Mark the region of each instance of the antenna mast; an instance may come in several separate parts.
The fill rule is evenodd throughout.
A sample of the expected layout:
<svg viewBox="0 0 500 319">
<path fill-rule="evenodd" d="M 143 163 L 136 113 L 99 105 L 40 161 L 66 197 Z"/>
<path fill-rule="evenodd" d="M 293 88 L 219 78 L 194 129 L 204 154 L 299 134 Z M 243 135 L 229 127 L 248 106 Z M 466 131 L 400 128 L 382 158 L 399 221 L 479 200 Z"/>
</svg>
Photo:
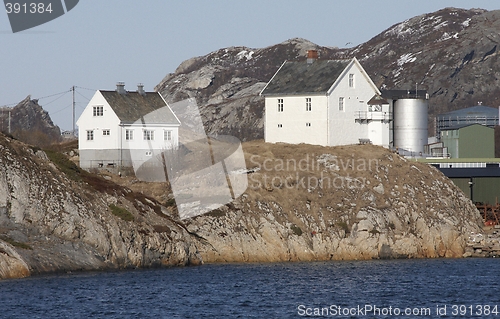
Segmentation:
<svg viewBox="0 0 500 319">
<path fill-rule="evenodd" d="M 72 107 L 73 111 L 72 116 L 72 132 L 73 136 L 76 136 L 75 131 L 75 86 L 72 86 Z"/>
</svg>

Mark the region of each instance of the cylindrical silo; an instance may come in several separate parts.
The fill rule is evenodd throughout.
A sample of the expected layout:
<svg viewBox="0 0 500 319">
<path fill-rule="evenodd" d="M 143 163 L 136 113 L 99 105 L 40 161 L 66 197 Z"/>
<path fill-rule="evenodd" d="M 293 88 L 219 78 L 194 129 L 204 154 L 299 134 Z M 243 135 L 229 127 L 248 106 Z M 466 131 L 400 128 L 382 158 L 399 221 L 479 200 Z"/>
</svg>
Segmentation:
<svg viewBox="0 0 500 319">
<path fill-rule="evenodd" d="M 407 150 L 413 152 L 424 152 L 424 147 L 428 142 L 428 100 L 415 98 L 408 98 L 404 99 L 399 99 L 395 101 L 393 110 L 394 120 L 394 146 L 398 148 Z"/>
</svg>

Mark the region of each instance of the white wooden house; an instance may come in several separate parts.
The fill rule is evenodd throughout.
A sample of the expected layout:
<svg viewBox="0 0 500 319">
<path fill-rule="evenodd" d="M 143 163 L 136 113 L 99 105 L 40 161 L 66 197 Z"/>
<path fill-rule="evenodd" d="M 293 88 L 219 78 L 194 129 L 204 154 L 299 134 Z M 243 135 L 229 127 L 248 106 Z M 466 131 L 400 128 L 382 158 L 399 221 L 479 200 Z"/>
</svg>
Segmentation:
<svg viewBox="0 0 500 319">
<path fill-rule="evenodd" d="M 265 97 L 265 141 L 271 143 L 282 142 L 294 144 L 303 143 L 330 146 L 363 143 L 369 143 L 389 147 L 389 135 L 391 116 L 389 110 L 389 103 L 380 96 L 380 92 L 355 57 L 351 60 L 318 60 L 316 51 L 309 51 L 309 57 L 307 61 L 297 62 L 284 62 L 265 87 L 260 94 Z"/>
<path fill-rule="evenodd" d="M 94 95 L 77 121 L 79 133 L 79 144 L 80 166 L 85 169 L 97 167 L 112 166 L 130 167 L 135 166 L 136 162 L 142 163 L 148 161 L 160 152 L 178 146 L 178 129 L 181 123 L 160 94 L 156 92 L 145 92 L 142 85 L 138 85 L 138 91 L 126 91 L 123 83 L 119 82 L 116 91 L 110 91 L 98 90 Z"/>
</svg>

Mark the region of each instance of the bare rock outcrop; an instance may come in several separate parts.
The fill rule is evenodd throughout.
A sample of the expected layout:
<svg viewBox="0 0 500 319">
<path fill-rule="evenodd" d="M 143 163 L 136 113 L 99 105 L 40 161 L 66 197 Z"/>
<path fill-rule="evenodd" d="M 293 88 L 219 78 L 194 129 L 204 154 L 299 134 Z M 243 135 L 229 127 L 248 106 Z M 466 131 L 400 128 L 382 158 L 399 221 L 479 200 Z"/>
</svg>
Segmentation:
<svg viewBox="0 0 500 319">
<path fill-rule="evenodd" d="M 233 203 L 187 222 L 188 229 L 206 240 L 206 244 L 198 246 L 204 262 L 249 262 L 400 258 L 462 257 L 470 232 L 480 232 L 481 218 L 473 203 L 449 180 L 436 169 L 426 164 L 411 162 L 382 148 L 373 146 L 351 146 L 328 148 L 304 145 L 266 144 L 259 142 L 244 143 L 248 167 L 254 172 L 249 175 L 250 186 L 246 193 Z"/>
<path fill-rule="evenodd" d="M 62 271 L 185 265 L 202 263 L 194 241 L 185 227 L 175 216 L 171 208 L 164 207 L 152 199 L 82 171 L 58 153 L 48 153 L 51 160 L 41 151 L 4 136 L 0 134 L 0 278 L 23 277 L 32 274 Z"/>
</svg>

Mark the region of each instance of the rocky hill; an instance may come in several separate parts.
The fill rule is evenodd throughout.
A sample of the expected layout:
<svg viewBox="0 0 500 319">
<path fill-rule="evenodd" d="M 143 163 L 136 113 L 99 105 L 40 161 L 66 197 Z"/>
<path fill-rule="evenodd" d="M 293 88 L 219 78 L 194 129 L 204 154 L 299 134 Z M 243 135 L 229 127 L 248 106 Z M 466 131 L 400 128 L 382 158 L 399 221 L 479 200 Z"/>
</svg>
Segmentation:
<svg viewBox="0 0 500 319">
<path fill-rule="evenodd" d="M 39 105 L 38 100 L 32 100 L 31 96 L 27 96 L 24 100 L 19 103 L 12 109 L 3 109 L 1 113 L 0 122 L 0 130 L 5 133 L 9 133 L 9 110 L 10 112 L 10 133 L 17 138 L 33 145 L 46 146 L 51 144 L 60 140 L 61 136 L 60 128 L 53 123 L 47 111 L 46 111 Z"/>
<path fill-rule="evenodd" d="M 190 219 L 180 220 L 168 184 L 139 182 L 132 177 L 121 177 L 108 173 L 101 177 L 81 170 L 60 153 L 39 150 L 0 134 L 0 278 L 14 278 L 49 272 L 199 264 L 203 262 L 225 262 L 318 260 L 441 257 L 459 257 L 464 254 L 468 235 L 480 232 L 481 218 L 474 206 L 455 185 L 434 168 L 425 164 L 410 162 L 385 149 L 369 145 L 361 146 L 326 147 L 303 145 L 267 144 L 259 140 L 243 144 L 248 169 L 249 187 L 240 198 L 207 214 Z"/>
<path fill-rule="evenodd" d="M 304 39 L 292 39 L 270 47 L 258 49 L 243 47 L 231 47 L 212 52 L 204 56 L 190 59 L 182 63 L 173 74 L 168 74 L 155 88 L 171 103 L 191 97 L 196 98 L 208 132 L 234 135 L 245 141 L 263 137 L 263 99 L 257 95 L 284 61 L 305 59 L 307 49 L 318 49 L 321 59 L 358 58 L 378 87 L 390 89 L 426 89 L 430 95 L 429 129 L 433 132 L 434 115 L 444 112 L 474 105 L 480 100 L 484 105 L 497 106 L 499 102 L 500 67 L 498 61 L 497 46 L 500 39 L 500 11 L 470 10 L 447 8 L 436 12 L 415 17 L 395 25 L 384 31 L 367 42 L 352 48 L 344 49 L 319 46 Z"/>
<path fill-rule="evenodd" d="M 248 189 L 241 197 L 228 204 L 205 215 L 184 220 L 187 229 L 198 237 L 203 239 L 197 246 L 204 262 L 260 262 L 356 259 L 462 257 L 469 235 L 481 232 L 482 221 L 476 208 L 452 182 L 436 169 L 428 165 L 409 161 L 383 148 L 369 145 L 326 147 L 306 145 L 268 144 L 259 140 L 243 143 L 248 172 Z M 166 204 L 171 197 L 165 195 L 166 184 L 140 182 L 131 177 L 122 178 L 108 174 L 109 178 L 134 190 L 150 194 Z"/>
<path fill-rule="evenodd" d="M 0 134 L 0 279 L 22 277 L 32 274 L 64 271 L 146 267 L 169 265 L 199 264 L 201 259 L 194 245 L 194 239 L 169 208 L 163 207 L 155 200 L 80 170 L 77 166 L 59 153 L 39 150 Z"/>
</svg>

